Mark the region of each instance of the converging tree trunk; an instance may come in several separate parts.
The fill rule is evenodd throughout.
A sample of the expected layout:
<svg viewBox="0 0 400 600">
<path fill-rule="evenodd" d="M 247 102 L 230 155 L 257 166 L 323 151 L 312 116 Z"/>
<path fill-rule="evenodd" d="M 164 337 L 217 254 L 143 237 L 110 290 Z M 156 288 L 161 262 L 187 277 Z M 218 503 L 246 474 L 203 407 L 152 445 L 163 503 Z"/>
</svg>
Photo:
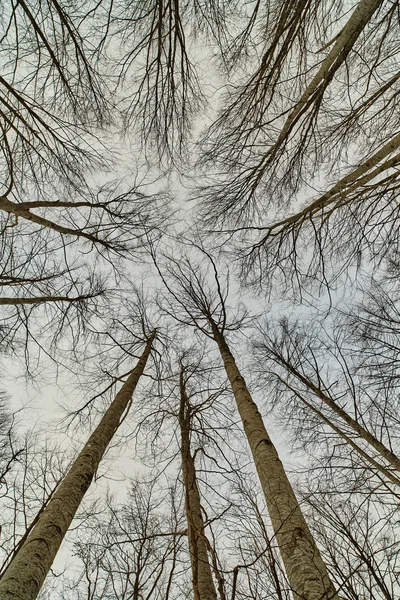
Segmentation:
<svg viewBox="0 0 400 600">
<path fill-rule="evenodd" d="M 181 436 L 181 449 L 183 482 L 185 490 L 185 500 L 188 530 L 188 536 L 192 575 L 194 600 L 218 600 L 208 556 L 207 542 L 204 529 L 204 522 L 201 509 L 201 502 L 194 462 L 190 447 L 190 427 L 191 413 L 189 401 L 185 386 L 183 365 L 180 374 L 180 400 L 179 421 Z"/>
<path fill-rule="evenodd" d="M 148 339 L 142 356 L 104 415 L 99 424 L 74 462 L 25 541 L 6 570 L 0 582 L 0 600 L 34 600 L 37 596 L 72 520 L 98 468 L 99 464 L 125 413 L 129 406 L 133 393 L 146 365 L 155 335 L 155 330 Z"/>
<path fill-rule="evenodd" d="M 211 322 L 213 336 L 218 345 L 243 424 L 244 430 L 250 446 L 266 501 L 272 524 L 288 578 L 295 600 L 340 600 L 330 579 L 327 569 L 305 520 L 276 449 L 269 437 L 260 414 L 248 390 L 244 379 L 241 375 L 223 334 L 215 323 Z"/>
<path fill-rule="evenodd" d="M 289 383 L 280 378 L 282 382 L 296 397 L 325 423 L 353 449 L 361 457 L 367 468 L 371 469 L 380 473 L 387 478 L 393 483 L 398 486 L 400 485 L 400 479 L 393 474 L 387 467 L 379 463 L 362 448 L 347 434 L 336 425 L 332 420 L 322 413 L 319 409 L 314 406 L 303 396 L 295 389 L 289 385 Z"/>
<path fill-rule="evenodd" d="M 304 375 L 289 362 L 275 352 L 274 356 L 277 360 L 282 365 L 303 384 L 311 391 L 327 406 L 338 416 L 360 437 L 373 447 L 380 455 L 384 459 L 397 471 L 400 472 L 400 458 L 375 436 L 347 413 L 329 394 L 325 392 L 318 386 L 313 383 L 309 378 Z M 283 383 L 289 387 L 288 383 Z"/>
<path fill-rule="evenodd" d="M 287 138 L 302 114 L 314 103 L 320 101 L 327 87 L 332 80 L 335 73 L 343 63 L 363 30 L 370 20 L 372 16 L 382 3 L 382 0 L 360 0 L 347 22 L 338 35 L 331 50 L 323 61 L 315 75 L 290 113 L 276 141 L 267 154 L 275 154 L 277 150 Z"/>
</svg>

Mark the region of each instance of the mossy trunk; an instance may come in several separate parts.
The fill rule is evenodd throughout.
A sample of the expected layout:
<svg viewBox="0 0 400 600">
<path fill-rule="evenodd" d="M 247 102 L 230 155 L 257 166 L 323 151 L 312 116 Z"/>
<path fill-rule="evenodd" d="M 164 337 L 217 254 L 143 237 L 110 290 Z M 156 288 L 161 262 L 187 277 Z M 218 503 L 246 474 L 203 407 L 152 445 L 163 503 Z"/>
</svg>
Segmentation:
<svg viewBox="0 0 400 600">
<path fill-rule="evenodd" d="M 309 529 L 278 454 L 267 432 L 260 414 L 248 390 L 244 379 L 241 375 L 223 335 L 214 323 L 212 324 L 214 338 L 218 345 L 232 389 L 247 438 L 251 449 L 273 527 L 291 589 L 295 600 L 340 600 L 329 576 L 327 569 Z"/>
<path fill-rule="evenodd" d="M 185 388 L 182 369 L 180 377 L 180 393 L 181 397 L 179 419 L 181 434 L 181 451 L 183 480 L 185 491 L 185 501 L 188 529 L 188 536 L 192 575 L 194 600 L 217 600 L 217 596 L 208 555 L 208 551 L 204 528 L 204 522 L 201 507 L 201 500 L 197 480 L 194 461 L 190 447 L 190 408 Z"/>
<path fill-rule="evenodd" d="M 38 594 L 73 518 L 98 468 L 100 462 L 124 415 L 140 377 L 144 370 L 155 335 L 153 332 L 140 359 L 89 439 L 76 459 L 25 541 L 0 579 L 0 600 L 34 600 Z"/>
</svg>

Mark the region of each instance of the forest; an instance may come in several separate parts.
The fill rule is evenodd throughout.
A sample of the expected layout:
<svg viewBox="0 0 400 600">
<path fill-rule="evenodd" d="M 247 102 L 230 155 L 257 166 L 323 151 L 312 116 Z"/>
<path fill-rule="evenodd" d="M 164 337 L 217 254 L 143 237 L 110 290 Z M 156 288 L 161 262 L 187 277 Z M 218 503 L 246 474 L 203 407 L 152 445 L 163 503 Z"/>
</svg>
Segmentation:
<svg viewBox="0 0 400 600">
<path fill-rule="evenodd" d="M 0 370 L 0 600 L 398 600 L 400 596 L 400 32 L 400 1 L 394 0 L 3 0 L 0 4 Z"/>
</svg>

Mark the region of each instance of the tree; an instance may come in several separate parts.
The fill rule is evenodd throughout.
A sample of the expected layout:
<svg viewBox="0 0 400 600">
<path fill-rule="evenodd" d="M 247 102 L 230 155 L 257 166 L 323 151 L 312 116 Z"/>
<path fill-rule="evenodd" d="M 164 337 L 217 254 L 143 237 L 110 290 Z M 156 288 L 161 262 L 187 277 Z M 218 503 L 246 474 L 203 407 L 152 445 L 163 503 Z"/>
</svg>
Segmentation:
<svg viewBox="0 0 400 600">
<path fill-rule="evenodd" d="M 186 535 L 185 531 L 179 529 L 181 513 L 175 488 L 168 490 L 167 497 L 156 481 L 144 481 L 137 478 L 131 480 L 131 487 L 126 503 L 118 503 L 111 497 L 107 498 L 106 507 L 98 514 L 91 516 L 80 540 L 75 543 L 75 551 L 80 561 L 78 576 L 65 586 L 79 594 L 79 598 L 86 599 L 108 600 L 116 596 L 121 600 L 159 599 L 175 597 L 173 585 L 176 571 L 181 568 L 182 556 L 182 543 Z"/>
<path fill-rule="evenodd" d="M 105 82 L 94 63 L 91 49 L 92 41 L 85 26 L 85 16 L 89 15 L 95 5 L 87 6 L 83 15 L 79 3 L 70 2 L 67 7 L 56 0 L 50 0 L 38 5 L 28 0 L 16 3 L 12 2 L 3 4 L 0 59 L 3 67 L 0 83 L 0 125 L 3 141 L 0 167 L 2 175 L 1 203 L 11 192 L 18 197 L 33 185 L 40 192 L 44 186 L 54 185 L 54 176 L 58 179 L 56 186 L 63 178 L 77 186 L 81 184 L 84 171 L 94 160 L 98 164 L 104 161 L 99 152 L 94 150 L 94 138 L 89 142 L 90 122 L 103 123 L 107 117 L 108 104 L 105 92 Z"/>
<path fill-rule="evenodd" d="M 319 544 L 324 548 L 327 562 L 338 586 L 350 600 L 365 598 L 393 600 L 396 596 L 397 584 L 395 577 L 399 555 L 396 534 L 396 521 L 394 514 L 398 498 L 392 505 L 379 499 L 373 494 L 366 494 L 354 488 L 346 492 L 343 488 L 339 496 L 336 482 L 323 483 L 314 481 L 303 495 L 307 513 Z"/>
<path fill-rule="evenodd" d="M 87 426 L 97 413 L 103 418 L 65 478 L 61 466 L 50 481 L 43 472 L 54 460 L 47 452 L 36 462 L 32 445 L 20 449 L 5 418 L 2 500 L 6 515 L 14 512 L 15 522 L 0 539 L 6 559 L 0 586 L 9 586 L 8 597 L 35 597 L 106 448 L 134 443 L 136 467 L 146 470 L 145 483 L 134 483 L 128 502 L 109 501 L 102 515 L 87 514 L 79 534 L 80 576 L 59 577 L 63 596 L 86 598 L 203 598 L 241 600 L 336 600 L 342 595 L 380 600 L 394 597 L 398 550 L 394 539 L 395 507 L 399 499 L 398 406 L 398 243 L 399 91 L 398 0 L 270 0 L 194 0 L 103 0 L 97 1 L 13 0 L 1 7 L 0 127 L 2 131 L 0 209 L 0 352 L 24 361 L 27 375 L 68 370 L 67 389 L 79 389 L 82 405 L 74 411 L 70 396 L 66 402 L 67 424 Z M 127 417 L 132 394 L 150 351 L 153 323 L 158 325 L 148 392 L 139 397 L 134 417 Z M 266 311 L 299 313 L 305 299 L 310 320 L 302 327 L 290 319 L 262 328 Z M 277 420 L 297 452 L 283 465 L 273 442 Z M 242 298 L 246 284 L 254 284 L 245 302 L 259 314 L 252 318 L 240 302 L 235 313 L 227 306 L 231 282 L 235 296 Z M 183 185 L 194 177 L 196 210 L 185 211 Z M 143 273 L 143 288 L 158 299 L 159 313 L 131 283 Z M 253 356 L 239 331 L 252 324 L 257 348 Z M 332 305 L 355 300 L 363 304 L 344 317 Z M 171 226 L 175 208 L 187 237 L 177 237 Z M 129 365 L 145 339 L 148 346 L 135 370 Z M 119 380 L 125 382 L 111 405 L 106 404 Z M 222 278 L 212 246 L 221 249 Z M 184 495 L 188 536 L 181 528 Z M 154 249 L 173 246 L 160 261 Z M 164 181 L 171 188 L 173 201 L 159 188 Z M 268 508 L 256 490 L 256 470 Z M 114 463 L 110 479 L 120 475 L 120 463 Z M 133 459 L 128 445 L 120 462 Z M 359 284 L 343 286 L 356 273 Z M 265 292 L 272 306 L 253 292 Z M 93 443 L 103 430 L 101 448 Z M 196 133 L 210 122 L 201 140 Z"/>
<path fill-rule="evenodd" d="M 260 338 L 255 344 L 257 356 L 260 365 L 260 377 L 264 385 L 270 380 L 276 380 L 276 401 L 287 406 L 287 398 L 291 396 L 294 401 L 313 413 L 340 437 L 367 462 L 367 467 L 378 471 L 396 485 L 400 485 L 400 458 L 394 453 L 391 439 L 385 440 L 382 434 L 378 437 L 374 434 L 382 428 L 377 420 L 377 415 L 367 389 L 353 372 L 354 368 L 346 357 L 344 345 L 338 337 L 327 341 L 325 346 L 323 339 L 324 333 L 322 327 L 313 333 L 296 324 L 291 325 L 284 319 L 274 331 L 270 326 L 262 329 Z M 302 411 L 288 409 L 287 413 L 292 420 L 298 418 Z M 330 357 L 328 373 L 323 365 L 326 355 Z M 388 425 L 390 418 L 390 400 L 387 413 L 384 419 Z M 377 403 L 382 409 L 387 399 L 381 397 Z M 266 361 L 272 363 L 272 368 L 265 370 Z M 393 421 L 391 430 L 395 436 L 396 425 Z M 350 405 L 354 408 L 350 415 Z M 336 387 L 336 393 L 331 392 Z M 336 381 L 332 380 L 332 374 Z"/>
<path fill-rule="evenodd" d="M 198 37 L 221 48 L 227 37 L 226 13 L 236 14 L 236 1 L 228 5 L 218 0 L 190 2 L 186 0 L 175 1 L 167 0 L 158 0 L 154 2 L 113 2 L 101 3 L 105 16 L 101 18 L 102 45 L 114 45 L 113 67 L 117 75 L 117 89 L 123 99 L 119 108 L 123 111 L 125 126 L 138 131 L 147 156 L 151 156 L 151 151 L 155 149 L 159 157 L 169 163 L 179 163 L 177 159 L 186 153 L 193 120 L 206 99 L 198 69 L 196 55 L 192 48 L 191 38 Z M 117 41 L 118 51 L 114 51 Z"/>
<path fill-rule="evenodd" d="M 60 446 L 50 442 L 43 432 L 35 428 L 12 442 L 12 446 L 19 449 L 15 454 L 16 460 L 8 464 L 9 470 L 4 473 L 0 486 L 0 497 L 2 518 L 1 529 L 1 555 L 0 578 L 15 555 L 26 539 L 38 518 L 43 512 L 56 488 L 65 474 L 68 458 Z"/>
<path fill-rule="evenodd" d="M 145 349 L 137 365 L 131 372 L 127 380 L 104 415 L 101 421 L 76 459 L 52 497 L 49 504 L 40 516 L 25 542 L 20 548 L 0 580 L 0 591 L 6 598 L 36 598 L 54 558 L 84 495 L 90 485 L 101 459 L 121 421 L 125 412 L 130 406 L 132 395 L 143 372 L 155 337 L 155 331 L 148 338 Z"/>
<path fill-rule="evenodd" d="M 180 396 L 179 423 L 181 434 L 181 450 L 183 483 L 185 491 L 185 500 L 188 531 L 189 548 L 192 570 L 192 579 L 194 596 L 194 600 L 217 600 L 217 593 L 213 579 L 211 566 L 208 557 L 209 543 L 205 534 L 205 526 L 202 513 L 201 500 L 196 474 L 195 464 L 190 445 L 190 436 L 191 420 L 193 412 L 186 388 L 187 380 L 186 370 L 182 360 L 179 378 Z"/>
<path fill-rule="evenodd" d="M 167 298 L 166 312 L 180 322 L 198 329 L 214 340 L 218 346 L 250 447 L 267 504 L 269 513 L 285 567 L 294 598 L 338 598 L 337 594 L 330 580 L 328 572 L 304 518 L 300 507 L 275 448 L 266 430 L 261 416 L 247 388 L 245 381 L 238 368 L 226 340 L 226 333 L 239 327 L 244 319 L 233 319 L 229 324 L 226 308 L 227 288 L 223 289 L 219 280 L 216 264 L 208 253 L 201 251 L 208 261 L 214 276 L 214 290 L 210 290 L 205 276 L 202 272 L 203 265 L 194 263 L 184 256 L 178 260 L 170 257 L 166 267 L 167 277 L 158 268 L 170 298 L 169 305 Z"/>
<path fill-rule="evenodd" d="M 351 266 L 360 263 L 363 250 L 381 262 L 396 246 L 397 214 L 395 210 L 397 199 L 399 152 L 393 155 L 399 148 L 400 138 L 397 134 L 323 194 L 308 203 L 304 208 L 293 214 L 266 225 L 238 229 L 243 237 L 243 273 L 251 271 L 255 282 L 267 288 L 274 280 L 287 278 L 292 271 L 297 275 L 292 281 L 296 290 L 301 289 L 307 281 L 316 278 L 323 280 L 328 284 Z M 254 236 L 261 232 L 261 236 L 254 242 Z M 310 251 L 310 238 L 314 243 Z"/>
<path fill-rule="evenodd" d="M 267 37 L 262 39 L 262 46 L 266 49 L 261 58 L 261 65 L 249 81 L 234 90 L 233 98 L 211 129 L 211 135 L 216 132 L 215 141 L 206 155 L 213 163 L 217 161 L 225 165 L 226 177 L 205 193 L 207 211 L 211 211 L 211 220 L 236 223 L 246 221 L 260 202 L 263 210 L 269 206 L 265 191 L 281 197 L 286 190 L 291 194 L 298 189 L 309 164 L 329 156 L 332 152 L 329 121 L 334 112 L 337 129 L 343 128 L 344 132 L 340 139 L 348 145 L 353 132 L 343 126 L 349 111 L 349 101 L 344 94 L 350 86 L 355 98 L 350 99 L 352 113 L 355 101 L 363 98 L 351 79 L 345 77 L 341 80 L 337 75 L 346 68 L 352 74 L 360 69 L 360 86 L 364 94 L 381 86 L 372 84 L 373 75 L 385 77 L 384 69 L 380 70 L 379 59 L 384 63 L 391 74 L 391 39 L 389 29 L 394 16 L 392 4 L 376 0 L 360 0 L 345 20 L 341 14 L 337 23 L 336 2 L 326 6 L 321 3 L 308 1 L 280 3 L 280 9 L 269 10 L 267 24 Z M 309 50 L 306 43 L 307 37 L 311 37 L 316 47 L 323 45 L 317 53 Z M 332 107 L 331 87 L 336 96 L 338 106 Z M 320 61 L 320 53 L 325 53 L 325 57 Z M 367 64 L 362 65 L 368 55 Z M 390 106 L 385 106 L 390 114 Z"/>
</svg>

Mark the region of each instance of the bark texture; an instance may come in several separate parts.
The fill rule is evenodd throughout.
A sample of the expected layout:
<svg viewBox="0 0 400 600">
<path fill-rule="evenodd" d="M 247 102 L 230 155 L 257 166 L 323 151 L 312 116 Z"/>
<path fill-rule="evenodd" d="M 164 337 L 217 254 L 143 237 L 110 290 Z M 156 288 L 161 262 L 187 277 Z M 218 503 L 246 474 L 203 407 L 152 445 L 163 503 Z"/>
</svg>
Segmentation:
<svg viewBox="0 0 400 600">
<path fill-rule="evenodd" d="M 305 520 L 295 495 L 276 450 L 266 431 L 262 418 L 248 390 L 244 379 L 241 375 L 223 335 L 214 322 L 212 323 L 213 335 L 218 345 L 237 405 L 247 438 L 252 452 L 274 531 L 291 588 L 295 600 L 340 600 L 330 579 L 327 569 Z"/>
<path fill-rule="evenodd" d="M 88 294 L 80 296 L 76 297 L 60 296 L 55 296 L 27 297 L 0 297 L 0 305 L 32 305 L 51 302 L 77 302 L 86 300 L 94 297 L 94 293 L 93 295 Z"/>
<path fill-rule="evenodd" d="M 153 332 L 140 359 L 92 434 L 39 518 L 29 535 L 6 570 L 0 582 L 0 600 L 34 600 L 37 596 L 73 518 L 98 468 L 100 462 L 114 434 L 118 428 L 125 411 L 128 407 L 133 393 L 146 364 L 155 335 Z"/>
<path fill-rule="evenodd" d="M 63 226 L 31 212 L 30 208 L 35 208 L 39 207 L 39 203 L 23 203 L 19 204 L 9 200 L 9 199 L 4 196 L 0 196 L 0 210 L 15 216 L 17 221 L 20 217 L 24 219 L 53 230 L 64 235 L 70 235 L 84 238 L 94 243 L 98 243 L 107 247 L 110 245 L 104 240 L 102 240 L 91 234 L 80 230 Z M 46 207 L 45 203 L 40 203 L 40 207 Z M 74 207 L 78 207 L 81 205 L 77 203 Z"/>
<path fill-rule="evenodd" d="M 192 573 L 194 600 L 217 600 L 217 594 L 212 575 L 212 571 L 209 561 L 207 543 L 204 528 L 204 522 L 201 510 L 201 503 L 200 494 L 197 482 L 194 460 L 190 448 L 190 407 L 184 383 L 184 373 L 183 368 L 180 374 L 180 401 L 179 422 L 181 434 L 181 448 L 183 480 L 185 491 L 185 501 L 188 529 L 188 536 Z"/>
</svg>

